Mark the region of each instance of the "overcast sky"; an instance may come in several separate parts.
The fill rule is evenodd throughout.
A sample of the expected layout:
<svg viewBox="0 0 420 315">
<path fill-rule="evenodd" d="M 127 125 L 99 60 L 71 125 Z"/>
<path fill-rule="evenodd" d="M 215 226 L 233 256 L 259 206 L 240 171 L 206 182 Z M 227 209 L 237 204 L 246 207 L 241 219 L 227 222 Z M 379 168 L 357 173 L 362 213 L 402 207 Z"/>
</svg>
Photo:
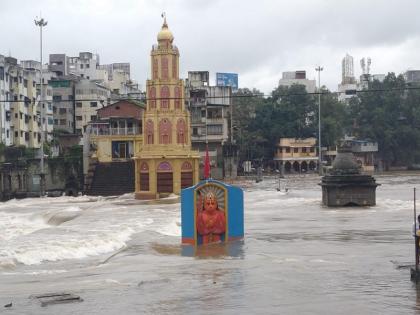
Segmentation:
<svg viewBox="0 0 420 315">
<path fill-rule="evenodd" d="M 306 70 L 308 79 L 316 78 L 315 66 L 320 65 L 324 67 L 320 82 L 335 92 L 341 79 L 341 61 L 347 52 L 355 58 L 355 76 L 361 75 L 360 58 L 372 57 L 371 73 L 403 72 L 409 69 L 420 69 L 420 0 L 346 0 L 291 0 L 287 1 L 263 0 L 159 0 L 74 0 L 70 1 L 54 0 L 0 0 L 0 54 L 12 56 L 20 60 L 31 59 L 39 60 L 39 32 L 32 20 L 41 13 L 48 22 L 44 35 L 44 60 L 48 60 L 49 53 L 63 53 L 75 57 L 81 50 L 100 54 L 101 64 L 117 62 L 131 62 L 132 77 L 144 87 L 146 79 L 150 77 L 150 50 L 162 25 L 161 12 L 166 12 L 168 25 L 174 36 L 181 55 L 180 63 L 181 75 L 184 79 L 188 71 L 199 70 L 209 70 L 213 85 L 216 72 L 233 72 L 239 74 L 239 87 L 258 88 L 265 93 L 270 93 L 276 86 L 283 71 Z"/>
</svg>

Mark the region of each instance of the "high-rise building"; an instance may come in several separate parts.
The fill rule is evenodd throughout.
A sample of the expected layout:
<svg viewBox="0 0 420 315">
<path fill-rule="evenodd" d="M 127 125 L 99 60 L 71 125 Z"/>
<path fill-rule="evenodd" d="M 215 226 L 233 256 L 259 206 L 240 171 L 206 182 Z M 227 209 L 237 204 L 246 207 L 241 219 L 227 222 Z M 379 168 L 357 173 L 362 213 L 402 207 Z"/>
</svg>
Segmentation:
<svg viewBox="0 0 420 315">
<path fill-rule="evenodd" d="M 171 193 L 179 194 L 182 188 L 188 187 L 198 182 L 199 158 L 198 151 L 191 151 L 190 115 L 184 101 L 184 82 L 179 77 L 179 50 L 173 43 L 173 36 L 167 25 L 165 18 L 162 28 L 157 37 L 158 44 L 153 46 L 151 53 L 151 79 L 147 81 L 147 105 L 143 120 L 143 149 L 135 156 L 136 198 L 141 199 L 155 199 L 163 195 Z"/>
<path fill-rule="evenodd" d="M 352 84 L 356 83 L 356 81 L 354 75 L 354 66 L 353 57 L 348 54 L 346 54 L 342 61 L 342 80 L 341 84 Z"/>
</svg>

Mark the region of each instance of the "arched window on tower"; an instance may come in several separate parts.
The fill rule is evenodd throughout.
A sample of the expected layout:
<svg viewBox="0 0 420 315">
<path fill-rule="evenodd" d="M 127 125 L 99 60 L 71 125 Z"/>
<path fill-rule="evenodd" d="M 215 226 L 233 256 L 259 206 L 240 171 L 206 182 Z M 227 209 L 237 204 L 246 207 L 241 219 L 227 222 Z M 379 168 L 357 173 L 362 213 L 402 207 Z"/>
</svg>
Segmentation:
<svg viewBox="0 0 420 315">
<path fill-rule="evenodd" d="M 175 101 L 174 99 L 175 109 L 181 109 L 181 92 L 179 87 L 177 85 L 174 89 L 174 95 Z"/>
<path fill-rule="evenodd" d="M 159 122 L 159 144 L 171 144 L 171 124 L 170 122 L 166 117 Z"/>
<path fill-rule="evenodd" d="M 164 86 L 161 88 L 160 97 L 161 99 L 160 104 L 161 104 L 160 108 L 163 109 L 169 109 L 169 100 L 170 94 L 168 86 Z"/>
<path fill-rule="evenodd" d="M 163 80 L 167 80 L 168 78 L 168 59 L 166 57 L 162 57 L 161 62 L 162 62 L 161 71 L 161 76 Z"/>
<path fill-rule="evenodd" d="M 173 79 L 177 79 L 178 78 L 177 73 L 177 59 L 175 55 L 173 55 L 172 58 L 172 77 Z"/>
<path fill-rule="evenodd" d="M 156 89 L 153 85 L 149 90 L 149 108 L 151 109 L 155 109 L 156 107 Z"/>
<path fill-rule="evenodd" d="M 145 128 L 146 140 L 146 144 L 153 144 L 154 142 L 154 126 L 153 121 L 149 119 L 146 124 Z"/>
<path fill-rule="evenodd" d="M 154 80 L 158 79 L 158 60 L 159 59 L 155 58 L 153 60 L 153 67 L 152 74 L 153 72 L 152 79 Z"/>
<path fill-rule="evenodd" d="M 181 119 L 178 120 L 177 125 L 177 143 L 180 144 L 186 144 L 187 134 L 187 130 L 185 120 L 181 118 Z"/>
</svg>

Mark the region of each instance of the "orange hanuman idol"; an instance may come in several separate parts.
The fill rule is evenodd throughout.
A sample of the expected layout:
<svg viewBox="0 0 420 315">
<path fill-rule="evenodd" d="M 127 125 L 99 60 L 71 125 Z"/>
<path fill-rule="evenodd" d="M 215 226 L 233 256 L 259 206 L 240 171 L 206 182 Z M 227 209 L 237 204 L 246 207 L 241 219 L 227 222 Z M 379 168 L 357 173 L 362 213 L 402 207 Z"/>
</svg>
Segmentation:
<svg viewBox="0 0 420 315">
<path fill-rule="evenodd" d="M 202 236 L 202 243 L 205 244 L 211 243 L 220 242 L 222 234 L 226 232 L 226 221 L 224 212 L 218 207 L 217 199 L 214 193 L 208 192 L 205 196 L 203 204 L 203 211 L 198 211 L 197 218 L 197 229 L 198 233 Z"/>
</svg>

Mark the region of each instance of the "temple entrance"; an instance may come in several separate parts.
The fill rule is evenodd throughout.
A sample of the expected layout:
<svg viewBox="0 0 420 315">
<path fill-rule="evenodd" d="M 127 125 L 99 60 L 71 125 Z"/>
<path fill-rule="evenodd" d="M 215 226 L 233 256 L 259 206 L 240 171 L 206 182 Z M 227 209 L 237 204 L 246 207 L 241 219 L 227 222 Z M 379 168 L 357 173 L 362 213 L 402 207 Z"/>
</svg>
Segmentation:
<svg viewBox="0 0 420 315">
<path fill-rule="evenodd" d="M 193 176 L 192 167 L 191 163 L 190 163 L 186 161 L 186 162 L 183 163 L 181 167 L 181 189 L 193 186 Z"/>
<path fill-rule="evenodd" d="M 316 165 L 312 160 L 309 164 L 309 170 L 311 170 L 312 171 L 316 169 Z"/>
<path fill-rule="evenodd" d="M 160 193 L 172 193 L 173 191 L 173 174 L 171 164 L 168 162 L 162 162 L 158 165 L 157 174 L 157 192 Z"/>
<path fill-rule="evenodd" d="M 181 175 L 181 189 L 186 188 L 192 186 L 193 186 L 193 173 L 191 172 L 182 172 Z"/>
<path fill-rule="evenodd" d="M 293 169 L 295 172 L 299 172 L 300 170 L 300 166 L 298 162 L 296 160 L 293 164 Z"/>
<path fill-rule="evenodd" d="M 157 192 L 160 193 L 172 193 L 173 191 L 173 173 L 171 172 L 166 172 L 162 173 L 157 173 Z"/>
</svg>

